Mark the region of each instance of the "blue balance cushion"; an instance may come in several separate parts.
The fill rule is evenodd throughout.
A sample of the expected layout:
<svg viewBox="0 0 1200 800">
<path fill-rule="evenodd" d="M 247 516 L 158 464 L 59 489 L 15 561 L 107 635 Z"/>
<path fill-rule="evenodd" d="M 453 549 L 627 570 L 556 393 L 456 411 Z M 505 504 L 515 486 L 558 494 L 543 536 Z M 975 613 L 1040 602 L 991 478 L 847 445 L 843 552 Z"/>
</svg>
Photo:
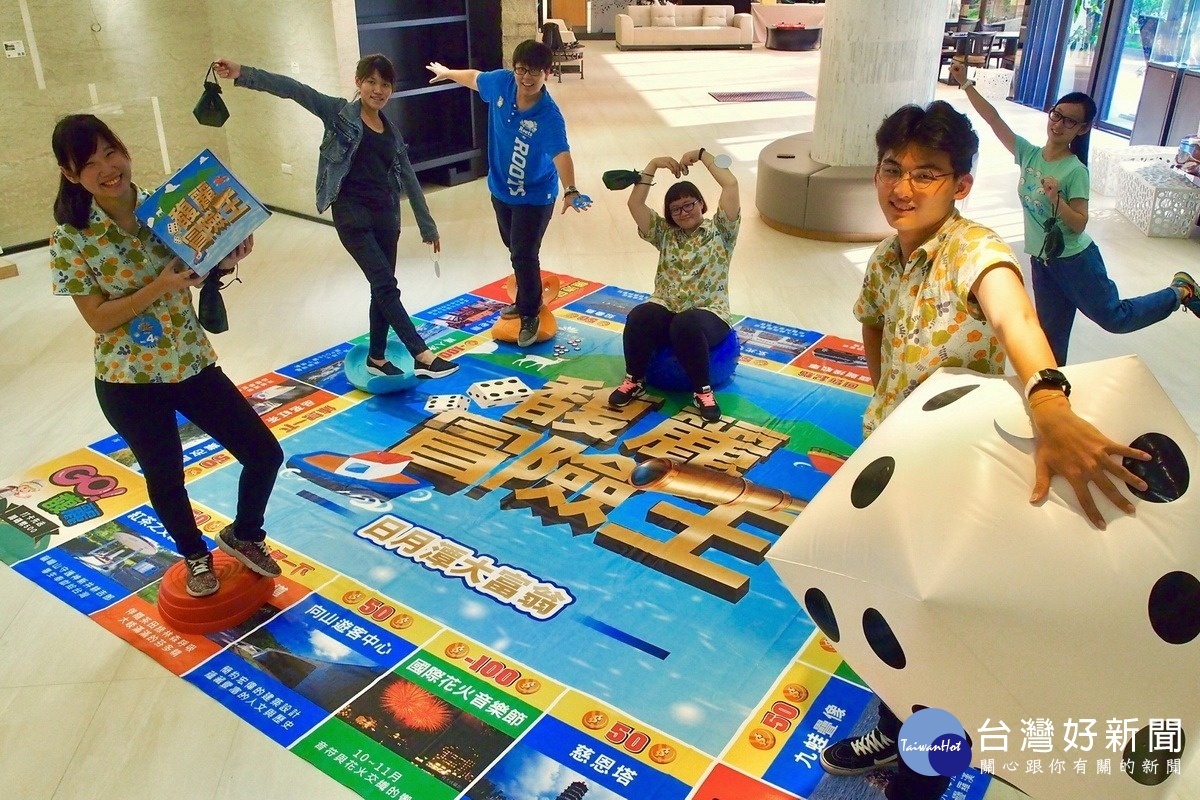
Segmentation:
<svg viewBox="0 0 1200 800">
<path fill-rule="evenodd" d="M 669 391 L 692 391 L 693 387 L 669 345 L 656 349 L 652 357 L 647 372 L 647 383 L 657 388 Z M 722 387 L 732 379 L 740 354 L 740 346 L 736 332 L 731 330 L 727 336 L 714 347 L 710 349 L 710 384 L 715 389 Z"/>
<path fill-rule="evenodd" d="M 386 358 L 404 373 L 400 376 L 376 376 L 367 372 L 368 345 L 358 343 L 346 354 L 343 364 L 345 374 L 350 383 L 360 390 L 373 394 L 383 394 L 402 391 L 410 388 L 420 380 L 414 374 L 414 360 L 407 350 L 400 342 L 389 340 L 386 347 Z"/>
</svg>

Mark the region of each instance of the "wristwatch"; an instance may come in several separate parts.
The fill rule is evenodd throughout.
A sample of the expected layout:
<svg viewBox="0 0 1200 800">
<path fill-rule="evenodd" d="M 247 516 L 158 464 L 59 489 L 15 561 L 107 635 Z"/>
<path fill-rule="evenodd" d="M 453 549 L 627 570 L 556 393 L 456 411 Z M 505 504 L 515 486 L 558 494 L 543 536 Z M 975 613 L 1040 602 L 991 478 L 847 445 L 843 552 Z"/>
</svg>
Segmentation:
<svg viewBox="0 0 1200 800">
<path fill-rule="evenodd" d="M 960 89 L 964 91 L 970 88 L 975 86 L 975 82 L 973 79 L 969 79 L 960 85 Z"/>
<path fill-rule="evenodd" d="M 1041 388 L 1054 388 L 1062 391 L 1065 396 L 1069 397 L 1071 392 L 1071 386 L 1065 375 L 1057 369 L 1043 369 L 1034 374 L 1025 385 L 1025 394 L 1027 401 L 1034 391 Z"/>
<path fill-rule="evenodd" d="M 564 197 L 568 195 L 580 193 L 578 189 L 573 185 L 565 187 L 564 193 Z"/>
</svg>

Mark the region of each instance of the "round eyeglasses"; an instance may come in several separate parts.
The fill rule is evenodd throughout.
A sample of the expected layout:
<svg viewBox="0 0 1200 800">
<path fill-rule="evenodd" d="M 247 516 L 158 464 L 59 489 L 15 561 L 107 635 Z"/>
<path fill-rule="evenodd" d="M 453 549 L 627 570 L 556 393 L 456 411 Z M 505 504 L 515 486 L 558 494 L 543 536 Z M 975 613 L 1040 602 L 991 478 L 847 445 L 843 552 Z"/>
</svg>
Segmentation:
<svg viewBox="0 0 1200 800">
<path fill-rule="evenodd" d="M 1064 115 L 1056 109 L 1051 109 L 1048 113 L 1050 121 L 1056 123 L 1061 123 L 1064 129 L 1069 130 L 1073 129 L 1083 122 Z"/>
<path fill-rule="evenodd" d="M 918 169 L 906 172 L 901 170 L 897 165 L 884 164 L 877 167 L 876 176 L 884 185 L 892 186 L 897 184 L 906 177 L 916 189 L 924 189 L 928 188 L 937 181 L 953 175 L 953 172 L 941 173 L 936 173 L 928 169 Z"/>
</svg>

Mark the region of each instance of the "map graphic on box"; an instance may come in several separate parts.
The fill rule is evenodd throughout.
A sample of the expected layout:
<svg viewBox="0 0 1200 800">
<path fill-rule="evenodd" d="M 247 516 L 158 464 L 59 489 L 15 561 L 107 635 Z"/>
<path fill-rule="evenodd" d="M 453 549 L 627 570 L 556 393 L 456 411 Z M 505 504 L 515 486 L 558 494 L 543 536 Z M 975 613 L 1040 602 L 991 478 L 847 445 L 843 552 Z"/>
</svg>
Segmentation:
<svg viewBox="0 0 1200 800">
<path fill-rule="evenodd" d="M 269 217 L 271 212 L 241 184 L 210 150 L 205 149 L 150 195 L 135 210 L 137 219 L 146 225 L 186 264 L 198 275 L 204 276 Z"/>
</svg>

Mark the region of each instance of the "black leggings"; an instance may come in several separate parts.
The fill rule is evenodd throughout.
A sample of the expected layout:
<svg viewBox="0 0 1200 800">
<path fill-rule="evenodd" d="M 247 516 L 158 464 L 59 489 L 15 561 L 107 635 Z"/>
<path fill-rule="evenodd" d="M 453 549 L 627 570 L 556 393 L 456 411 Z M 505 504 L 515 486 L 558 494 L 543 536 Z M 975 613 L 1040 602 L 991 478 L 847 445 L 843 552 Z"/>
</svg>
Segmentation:
<svg viewBox="0 0 1200 800">
<path fill-rule="evenodd" d="M 240 540 L 263 541 L 265 508 L 284 458 L 281 446 L 233 383 L 217 365 L 210 365 L 193 377 L 177 383 L 121 384 L 96 380 L 96 392 L 103 415 L 127 443 L 140 466 L 147 485 L 151 505 L 184 557 L 203 555 L 208 549 L 197 526 L 184 484 L 183 454 L 176 415 L 179 411 L 233 455 L 242 465 L 234 530 Z"/>
<path fill-rule="evenodd" d="M 709 351 L 729 334 L 730 326 L 709 310 L 689 309 L 677 314 L 654 302 L 647 302 L 637 306 L 630 312 L 624 329 L 623 342 L 627 373 L 638 381 L 644 379 L 655 349 L 669 343 L 676 357 L 696 392 L 709 385 L 710 365 Z"/>
<path fill-rule="evenodd" d="M 503 242 L 508 249 L 517 284 L 516 304 L 521 317 L 537 316 L 542 304 L 542 287 L 540 265 L 540 249 L 543 238 L 553 214 L 554 205 L 520 205 L 504 203 L 493 196 L 492 203 L 496 216 L 498 228 Z"/>
<path fill-rule="evenodd" d="M 367 278 L 371 293 L 369 312 L 369 356 L 377 360 L 385 359 L 389 325 L 394 330 L 406 349 L 414 357 L 428 349 L 402 303 L 396 276 L 397 247 L 400 227 L 398 206 L 367 207 L 351 200 L 339 200 L 332 205 L 332 214 L 339 240 Z"/>
</svg>

